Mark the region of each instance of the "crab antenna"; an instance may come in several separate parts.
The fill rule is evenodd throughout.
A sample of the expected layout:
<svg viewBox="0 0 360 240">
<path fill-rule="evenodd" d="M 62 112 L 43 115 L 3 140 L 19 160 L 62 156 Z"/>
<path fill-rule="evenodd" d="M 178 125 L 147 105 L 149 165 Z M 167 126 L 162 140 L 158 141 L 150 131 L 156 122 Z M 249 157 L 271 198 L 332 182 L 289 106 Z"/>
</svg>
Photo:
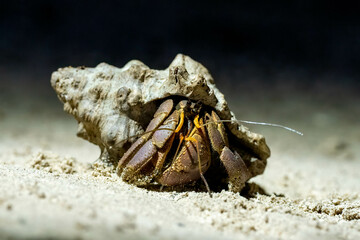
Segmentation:
<svg viewBox="0 0 360 240">
<path fill-rule="evenodd" d="M 272 123 L 259 122 L 243 120 L 220 120 L 223 122 L 240 122 L 250 124 L 259 125 L 270 126 L 282 128 L 297 134 L 302 136 L 305 135 L 301 132 L 286 126 L 281 125 Z"/>
</svg>

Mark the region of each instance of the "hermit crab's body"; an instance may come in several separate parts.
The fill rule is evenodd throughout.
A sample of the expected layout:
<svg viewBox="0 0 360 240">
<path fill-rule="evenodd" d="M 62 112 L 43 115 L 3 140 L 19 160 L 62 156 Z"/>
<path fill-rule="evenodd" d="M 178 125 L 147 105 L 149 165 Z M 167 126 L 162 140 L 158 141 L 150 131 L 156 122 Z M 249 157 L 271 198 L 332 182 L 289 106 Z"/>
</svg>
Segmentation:
<svg viewBox="0 0 360 240">
<path fill-rule="evenodd" d="M 168 67 L 162 70 L 152 69 L 137 60 L 130 61 L 121 68 L 102 63 L 94 68 L 82 67 L 76 68 L 68 67 L 59 69 L 52 74 L 51 84 L 64 106 L 64 110 L 75 117 L 79 124 L 77 136 L 99 146 L 101 154 L 99 159 L 108 163 L 118 165 L 118 172 L 124 180 L 132 184 L 150 188 L 160 186 L 177 186 L 175 190 L 184 190 L 195 187 L 202 187 L 207 182 L 211 190 L 217 191 L 227 187 L 238 193 L 247 180 L 264 172 L 270 152 L 263 135 L 249 131 L 251 130 L 239 123 L 209 72 L 204 66 L 185 55 L 179 53 Z M 220 122 L 220 117 L 227 123 Z M 134 136 L 141 136 L 136 140 Z"/>
<path fill-rule="evenodd" d="M 246 182 L 251 176 L 244 162 L 239 154 L 230 150 L 228 140 L 224 126 L 217 114 L 213 111 L 209 113 L 201 109 L 201 106 L 187 100 L 180 100 L 174 110 L 174 102 L 171 98 L 161 104 L 154 115 L 145 132 L 141 137 L 137 139 L 120 160 L 118 164 L 118 174 L 126 181 L 133 184 L 141 186 L 146 186 L 155 183 L 165 186 L 175 186 L 188 184 L 196 181 L 202 179 L 208 188 L 204 175 L 211 165 L 212 158 L 219 158 L 225 170 L 226 168 L 228 185 L 230 190 L 237 192 L 241 190 Z"/>
</svg>

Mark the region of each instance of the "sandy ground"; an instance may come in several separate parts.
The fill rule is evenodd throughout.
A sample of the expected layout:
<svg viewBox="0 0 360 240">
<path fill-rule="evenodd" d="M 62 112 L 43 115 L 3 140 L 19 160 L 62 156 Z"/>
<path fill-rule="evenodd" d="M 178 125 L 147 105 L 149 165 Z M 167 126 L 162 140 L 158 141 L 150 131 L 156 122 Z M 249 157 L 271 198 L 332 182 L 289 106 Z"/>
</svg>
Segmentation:
<svg viewBox="0 0 360 240">
<path fill-rule="evenodd" d="M 42 239 L 185 239 L 239 239 L 243 237 L 250 239 L 360 239 L 360 128 L 359 124 L 360 110 L 360 100 L 352 86 L 334 85 L 323 88 L 323 84 L 298 85 L 293 82 L 288 85 L 277 84 L 265 87 L 260 93 L 257 85 L 239 84 L 235 87 L 226 81 L 218 82 L 218 86 L 223 90 L 233 110 L 240 119 L 271 122 L 284 124 L 304 132 L 303 138 L 281 129 L 255 126 L 249 128 L 265 135 L 272 152 L 265 173 L 251 180 L 253 188 L 253 196 L 248 198 L 226 191 L 215 193 L 211 199 L 207 193 L 185 192 L 154 192 L 132 186 L 121 181 L 111 169 L 95 161 L 99 154 L 97 147 L 75 136 L 77 125 L 74 119 L 62 111 L 62 106 L 49 86 L 29 85 L 14 81 L 1 89 L 0 98 L 0 238 L 21 239 L 27 238 Z"/>
</svg>

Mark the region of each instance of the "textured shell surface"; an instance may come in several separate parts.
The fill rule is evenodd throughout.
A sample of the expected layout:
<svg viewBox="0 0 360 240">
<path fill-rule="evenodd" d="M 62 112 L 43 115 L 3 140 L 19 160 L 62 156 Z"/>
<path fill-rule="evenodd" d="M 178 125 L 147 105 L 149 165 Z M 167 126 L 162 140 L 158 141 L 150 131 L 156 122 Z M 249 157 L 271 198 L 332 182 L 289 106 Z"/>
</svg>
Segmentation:
<svg viewBox="0 0 360 240">
<path fill-rule="evenodd" d="M 237 143 L 232 144 L 241 152 L 244 159 L 251 166 L 249 170 L 255 175 L 262 174 L 266 165 L 266 160 L 271 154 L 263 136 L 252 132 L 244 126 L 237 123 L 235 116 L 230 110 L 223 94 L 216 88 L 214 80 L 207 69 L 202 65 L 189 57 L 182 54 L 178 54 L 167 69 L 161 70 L 151 69 L 143 63 L 137 60 L 132 60 L 123 67 L 118 68 L 102 62 L 94 68 L 82 67 L 70 67 L 60 68 L 51 75 L 51 84 L 64 106 L 64 110 L 74 116 L 79 125 L 77 135 L 99 146 L 101 150 L 100 159 L 116 163 L 135 139 L 129 137 L 141 134 L 149 123 L 161 100 L 173 96 L 180 96 L 194 101 L 198 101 L 216 110 L 221 119 L 235 121 L 226 124 Z"/>
</svg>

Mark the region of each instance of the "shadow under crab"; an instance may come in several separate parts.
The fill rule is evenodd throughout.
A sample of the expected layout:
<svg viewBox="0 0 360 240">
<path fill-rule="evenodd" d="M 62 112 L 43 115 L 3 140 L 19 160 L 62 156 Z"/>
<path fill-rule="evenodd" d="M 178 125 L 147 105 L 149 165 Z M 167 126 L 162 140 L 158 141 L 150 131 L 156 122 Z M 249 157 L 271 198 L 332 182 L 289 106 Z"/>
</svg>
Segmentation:
<svg viewBox="0 0 360 240">
<path fill-rule="evenodd" d="M 119 170 L 124 180 L 137 185 L 149 186 L 153 184 L 159 184 L 171 186 L 189 184 L 197 182 L 203 174 L 213 190 L 224 187 L 230 182 L 229 190 L 239 192 L 249 178 L 263 173 L 270 151 L 262 135 L 250 132 L 247 128 L 237 123 L 234 114 L 230 111 L 223 95 L 216 87 L 214 81 L 206 68 L 189 57 L 179 54 L 166 70 L 153 70 L 137 60 L 131 61 L 122 68 L 117 68 L 103 63 L 94 68 L 63 68 L 52 74 L 51 84 L 64 104 L 64 110 L 73 115 L 79 123 L 78 137 L 79 136 L 99 146 L 101 150 L 100 159 L 115 164 L 120 160 Z M 191 116 L 193 109 L 184 111 L 185 127 L 179 127 L 179 122 L 172 127 L 171 135 L 173 139 L 170 145 L 168 139 L 163 139 L 162 144 L 155 143 L 155 150 L 153 142 L 147 143 L 158 131 L 165 132 L 158 127 L 173 113 L 173 107 L 151 132 L 143 134 L 154 114 L 163 103 L 170 100 L 175 101 L 175 105 L 184 100 L 192 104 L 198 103 L 202 106 L 198 113 L 199 117 L 197 126 L 187 126 L 195 123 L 196 114 Z M 207 154 L 199 158 L 207 163 L 206 168 L 200 167 L 196 169 L 195 164 L 190 164 L 195 170 L 189 176 L 193 177 L 184 182 L 181 177 L 176 177 L 174 171 L 169 171 L 173 162 L 182 162 L 186 160 L 175 161 L 177 146 L 184 147 L 179 143 L 181 134 L 186 138 L 187 144 L 192 143 L 190 154 L 200 148 L 195 145 L 202 141 L 200 145 Z M 167 145 L 167 157 L 156 171 L 149 166 L 141 166 L 142 170 L 150 168 L 145 175 L 137 174 L 135 170 L 131 173 L 128 166 L 135 166 L 133 162 L 151 161 L 137 156 L 134 161 L 134 157 L 140 150 L 146 153 L 151 148 L 152 152 L 162 151 L 163 145 Z M 209 133 L 209 118 L 216 122 L 214 114 L 223 120 L 232 120 L 232 122 L 222 123 L 224 130 L 220 131 L 221 137 L 224 132 L 228 139 L 222 139 L 221 147 L 214 147 L 213 138 L 220 132 Z M 178 179 L 172 184 L 160 177 L 169 172 L 175 176 L 168 179 Z M 242 164 L 247 167 L 240 167 L 243 174 L 239 174 L 239 163 L 225 159 L 230 157 L 232 159 L 241 159 Z M 139 140 L 131 136 L 140 136 L 145 139 L 138 147 L 134 147 L 134 143 Z M 122 171 L 125 167 L 128 173 L 124 175 Z M 239 178 L 239 184 L 235 184 L 235 178 Z M 125 162 L 124 154 L 130 155 Z M 194 155 L 189 161 L 196 162 Z M 178 121 L 182 118 L 180 111 Z M 190 169 L 183 169 L 180 171 L 190 171 Z M 206 123 L 206 129 L 201 130 L 200 124 L 204 129 Z M 151 176 L 145 182 L 146 176 Z M 134 152 L 128 149 L 135 148 Z M 189 133 L 194 129 L 195 133 Z M 227 156 L 221 158 L 221 154 Z"/>
</svg>

